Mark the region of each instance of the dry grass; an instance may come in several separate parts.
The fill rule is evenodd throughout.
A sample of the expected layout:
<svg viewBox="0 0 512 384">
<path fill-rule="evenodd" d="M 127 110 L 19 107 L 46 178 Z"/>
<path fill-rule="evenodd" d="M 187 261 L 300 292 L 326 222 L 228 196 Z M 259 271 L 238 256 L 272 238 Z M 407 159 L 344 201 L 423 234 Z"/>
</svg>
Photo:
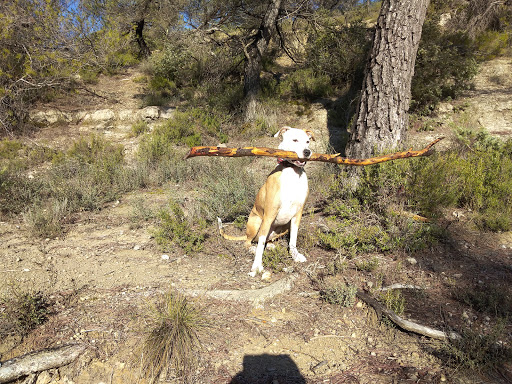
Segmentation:
<svg viewBox="0 0 512 384">
<path fill-rule="evenodd" d="M 148 378 L 154 384 L 159 378 L 180 377 L 184 382 L 189 382 L 197 363 L 197 352 L 201 346 L 199 334 L 209 325 L 200 310 L 192 305 L 187 298 L 178 293 L 170 291 L 163 298 L 154 309 L 154 324 L 149 330 L 146 336 L 141 355 L 141 369 L 142 375 Z"/>
</svg>

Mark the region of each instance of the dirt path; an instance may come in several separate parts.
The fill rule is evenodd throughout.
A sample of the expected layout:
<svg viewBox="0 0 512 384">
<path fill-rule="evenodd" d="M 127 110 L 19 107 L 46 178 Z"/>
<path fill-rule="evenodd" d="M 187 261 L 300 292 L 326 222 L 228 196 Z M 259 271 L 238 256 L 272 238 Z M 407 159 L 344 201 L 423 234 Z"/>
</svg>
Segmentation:
<svg viewBox="0 0 512 384">
<path fill-rule="evenodd" d="M 151 222 L 133 225 L 134 202 L 141 198 L 156 210 L 167 202 L 170 192 L 167 186 L 160 190 L 129 193 L 98 212 L 82 213 L 61 239 L 35 239 L 28 234 L 22 222 L 0 222 L 1 292 L 7 292 L 12 285 L 36 291 L 50 292 L 55 305 L 49 321 L 38 328 L 21 343 L 14 337 L 0 343 L 0 360 L 33 350 L 77 341 L 86 343 L 90 348 L 75 364 L 41 374 L 36 384 L 63 383 L 138 383 L 138 352 L 151 310 L 151 302 L 171 287 L 186 292 L 193 290 L 239 290 L 260 289 L 293 275 L 291 289 L 258 304 L 229 300 L 219 300 L 200 295 L 192 299 L 204 310 L 212 325 L 204 335 L 199 370 L 193 375 L 196 383 L 457 383 L 506 383 L 506 377 L 498 375 L 484 379 L 447 368 L 441 358 L 442 343 L 403 332 L 378 321 L 373 310 L 360 301 L 348 309 L 322 302 L 313 277 L 320 275 L 335 255 L 311 247 L 306 265 L 295 265 L 291 273 L 274 273 L 268 283 L 247 275 L 252 259 L 242 246 L 220 240 L 213 225 L 206 249 L 199 254 L 189 255 L 178 249 L 174 253 L 162 254 L 154 243 Z M 440 245 L 408 260 L 405 255 L 377 255 L 385 282 L 419 285 L 426 289 L 420 293 L 408 292 L 406 317 L 436 327 L 458 327 L 468 321 L 490 327 L 486 317 L 473 313 L 452 297 L 453 285 L 508 284 L 512 281 L 512 237 L 511 233 L 487 236 L 466 231 L 460 215 L 451 217 L 452 243 Z M 64 114 L 59 123 L 45 126 L 31 140 L 49 145 L 65 146 L 81 135 L 101 132 L 114 141 L 124 144 L 130 154 L 137 147 L 137 140 L 126 136 L 131 124 L 139 113 L 141 86 L 136 72 L 132 71 L 111 79 L 102 79 L 93 89 L 100 97 L 90 95 L 79 103 L 46 107 Z M 510 135 L 510 105 L 502 118 L 488 117 L 486 106 L 498 101 L 506 105 L 511 71 L 501 73 L 499 82 L 478 83 L 472 98 L 483 113 L 479 121 L 488 122 L 487 118 L 503 122 L 493 133 Z M 325 133 L 326 111 L 316 105 L 317 113 L 307 121 L 287 118 L 286 124 L 312 124 Z M 351 270 L 346 272 L 351 281 L 363 287 L 370 287 L 376 279 L 372 273 Z M 313 231 L 321 217 L 307 214 L 300 230 Z M 168 110 L 160 109 L 152 115 L 141 117 L 155 125 Z M 102 118 L 92 119 L 95 109 L 104 111 Z M 420 134 L 425 141 L 439 132 Z M 486 93 L 494 93 L 492 100 L 481 101 Z M 508 68 L 510 60 L 499 65 Z M 495 76 L 483 70 L 483 76 Z"/>
</svg>

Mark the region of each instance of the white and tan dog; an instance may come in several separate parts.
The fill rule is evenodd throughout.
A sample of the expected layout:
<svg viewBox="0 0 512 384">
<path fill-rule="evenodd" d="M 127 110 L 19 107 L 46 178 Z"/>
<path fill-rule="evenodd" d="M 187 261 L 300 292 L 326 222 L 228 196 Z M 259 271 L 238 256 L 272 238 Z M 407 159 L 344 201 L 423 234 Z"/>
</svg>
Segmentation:
<svg viewBox="0 0 512 384">
<path fill-rule="evenodd" d="M 298 251 L 296 246 L 298 229 L 302 216 L 304 205 L 308 195 L 308 182 L 306 174 L 303 168 L 306 162 L 301 160 L 285 160 L 279 159 L 277 167 L 272 171 L 258 193 L 247 223 L 246 236 L 238 237 L 229 236 L 223 232 L 221 219 L 219 219 L 219 229 L 224 238 L 232 240 L 245 240 L 246 246 L 250 247 L 252 241 L 256 239 L 257 243 L 253 265 L 249 274 L 253 277 L 263 271 L 262 257 L 267 241 L 286 233 L 289 229 L 289 250 L 294 262 L 306 262 L 305 256 Z M 312 131 L 287 127 L 283 127 L 274 137 L 282 136 L 282 141 L 278 148 L 284 150 L 296 152 L 299 159 L 308 159 L 312 153 L 309 147 L 310 141 L 314 139 Z"/>
</svg>

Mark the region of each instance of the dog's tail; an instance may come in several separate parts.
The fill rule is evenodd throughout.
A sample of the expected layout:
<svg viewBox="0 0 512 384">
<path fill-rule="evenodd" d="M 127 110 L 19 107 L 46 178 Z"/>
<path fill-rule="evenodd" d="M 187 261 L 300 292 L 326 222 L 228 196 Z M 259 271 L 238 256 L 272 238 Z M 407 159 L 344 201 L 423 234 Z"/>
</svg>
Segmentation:
<svg viewBox="0 0 512 384">
<path fill-rule="evenodd" d="M 226 239 L 228 240 L 239 241 L 245 241 L 247 240 L 247 236 L 246 235 L 240 236 L 232 236 L 225 233 L 223 229 L 223 224 L 220 218 L 219 217 L 217 218 L 219 231 L 221 235 L 222 236 Z"/>
</svg>

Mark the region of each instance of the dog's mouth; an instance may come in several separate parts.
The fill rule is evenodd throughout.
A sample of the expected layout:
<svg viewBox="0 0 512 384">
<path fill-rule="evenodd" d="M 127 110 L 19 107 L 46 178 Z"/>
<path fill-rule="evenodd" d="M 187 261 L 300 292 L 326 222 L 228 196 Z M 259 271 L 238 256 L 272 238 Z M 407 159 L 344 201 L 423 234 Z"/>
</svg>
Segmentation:
<svg viewBox="0 0 512 384">
<path fill-rule="evenodd" d="M 306 161 L 297 160 L 293 160 L 292 163 L 296 166 L 300 167 L 304 167 L 306 163 Z"/>
</svg>

